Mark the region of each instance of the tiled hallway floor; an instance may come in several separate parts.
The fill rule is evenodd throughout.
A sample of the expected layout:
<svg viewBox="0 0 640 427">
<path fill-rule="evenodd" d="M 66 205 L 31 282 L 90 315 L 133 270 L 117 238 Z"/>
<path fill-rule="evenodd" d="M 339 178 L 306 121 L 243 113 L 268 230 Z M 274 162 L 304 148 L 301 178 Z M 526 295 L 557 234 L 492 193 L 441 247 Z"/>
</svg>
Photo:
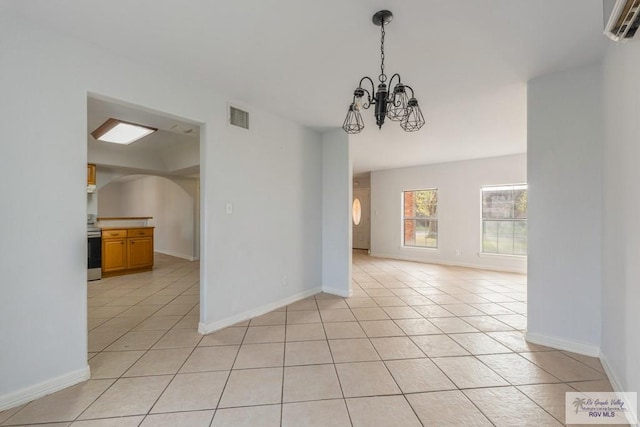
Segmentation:
<svg viewBox="0 0 640 427">
<path fill-rule="evenodd" d="M 555 426 L 564 422 L 564 392 L 580 390 L 611 390 L 599 360 L 526 343 L 522 337 L 526 324 L 526 276 L 372 258 L 356 252 L 353 270 L 353 297 L 344 299 L 323 293 L 207 336 L 198 335 L 198 264 L 157 254 L 155 271 L 89 283 L 89 359 L 91 380 L 0 414 L 0 425 L 112 426 L 400 426 Z"/>
</svg>

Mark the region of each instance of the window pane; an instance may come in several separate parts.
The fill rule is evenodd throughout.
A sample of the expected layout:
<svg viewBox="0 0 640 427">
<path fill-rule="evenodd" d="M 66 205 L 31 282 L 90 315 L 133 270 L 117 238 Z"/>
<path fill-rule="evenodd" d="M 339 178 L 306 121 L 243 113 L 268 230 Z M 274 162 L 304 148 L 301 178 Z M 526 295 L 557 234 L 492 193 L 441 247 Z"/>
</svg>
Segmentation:
<svg viewBox="0 0 640 427">
<path fill-rule="evenodd" d="M 436 213 L 437 203 L 437 190 L 421 190 L 419 191 L 414 191 L 409 193 L 413 193 L 413 197 L 415 209 L 415 217 L 420 218 L 428 218 L 435 217 Z"/>
<path fill-rule="evenodd" d="M 514 224 L 514 254 L 521 255 L 527 255 L 527 225 L 526 221 L 515 221 Z"/>
<path fill-rule="evenodd" d="M 514 229 L 512 221 L 500 221 L 498 228 L 498 252 L 502 254 L 513 254 L 513 229 Z"/>
<path fill-rule="evenodd" d="M 513 191 L 485 191 L 483 194 L 483 218 L 491 219 L 496 218 L 513 218 Z"/>
<path fill-rule="evenodd" d="M 514 191 L 514 218 L 527 218 L 527 190 L 527 189 Z"/>
<path fill-rule="evenodd" d="M 426 242 L 428 231 L 427 224 L 427 220 L 422 219 L 420 220 L 416 220 L 416 225 L 415 236 L 416 246 L 425 247 L 427 246 Z"/>
<path fill-rule="evenodd" d="M 427 191 L 414 191 L 415 208 L 415 212 L 416 212 L 415 216 L 421 218 L 428 216 L 427 211 L 426 203 L 427 195 Z"/>
<path fill-rule="evenodd" d="M 438 248 L 438 224 L 437 220 L 429 220 L 427 226 L 428 230 L 426 240 L 426 246 L 432 248 Z"/>
<path fill-rule="evenodd" d="M 416 245 L 415 238 L 415 220 L 404 220 L 404 245 L 407 246 L 414 246 Z"/>
<path fill-rule="evenodd" d="M 403 201 L 403 213 L 405 218 L 416 218 L 415 207 L 415 199 L 414 192 L 408 191 L 403 193 L 404 200 Z"/>
<path fill-rule="evenodd" d="M 483 221 L 483 239 L 482 244 L 483 252 L 490 253 L 497 253 L 498 222 L 494 221 Z"/>
</svg>

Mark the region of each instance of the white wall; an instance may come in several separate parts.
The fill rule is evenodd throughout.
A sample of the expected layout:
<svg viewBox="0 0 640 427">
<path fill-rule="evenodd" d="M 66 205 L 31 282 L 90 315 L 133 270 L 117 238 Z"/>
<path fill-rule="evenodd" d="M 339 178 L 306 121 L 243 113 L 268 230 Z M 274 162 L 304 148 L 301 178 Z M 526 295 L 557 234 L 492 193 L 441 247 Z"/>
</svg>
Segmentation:
<svg viewBox="0 0 640 427">
<path fill-rule="evenodd" d="M 147 150 L 145 151 L 137 149 L 134 145 L 128 146 L 124 145 L 111 147 L 93 139 L 90 135 L 87 142 L 88 148 L 88 161 L 100 165 L 117 166 L 136 169 L 167 172 L 172 170 L 167 168 L 164 158 L 163 153 L 157 150 Z"/>
<path fill-rule="evenodd" d="M 97 215 L 100 217 L 107 217 L 126 216 L 122 213 L 127 207 L 122 207 L 124 188 L 127 183 L 126 181 L 114 181 L 105 186 L 104 186 L 97 191 L 97 196 L 99 196 L 100 204 L 97 208 Z"/>
<path fill-rule="evenodd" d="M 302 295 L 307 291 L 320 289 L 322 269 L 322 152 L 321 137 L 316 133 L 273 116 L 249 110 L 251 117 L 251 131 L 231 126 L 224 127 L 224 138 L 214 138 L 201 157 L 206 163 L 204 192 L 215 195 L 203 215 L 206 229 L 205 254 L 201 259 L 210 279 L 205 298 L 208 308 L 200 325 L 201 331 L 210 331 L 227 325 L 226 319 L 237 319 L 249 317 L 260 312 L 260 306 L 265 310 L 274 307 L 291 295 Z M 231 204 L 232 214 L 226 214 L 226 204 Z"/>
<path fill-rule="evenodd" d="M 351 205 L 352 195 L 352 166 L 350 154 L 349 137 L 341 128 L 330 132 L 325 133 L 322 138 L 322 149 L 323 165 L 322 178 L 323 182 L 322 189 L 322 283 L 324 291 L 347 297 L 351 295 L 352 245 Z"/>
<path fill-rule="evenodd" d="M 489 255 L 478 255 L 481 251 L 481 185 L 526 183 L 526 154 L 516 155 L 414 167 L 377 171 L 371 172 L 371 254 L 377 256 L 473 267 L 524 272 L 526 268 L 526 257 Z M 438 188 L 438 249 L 402 247 L 402 190 Z M 456 250 L 460 250 L 460 256 L 455 256 Z"/>
<path fill-rule="evenodd" d="M 84 42 L 44 30 L 6 12 L 0 16 L 0 110 L 1 120 L 0 168 L 7 179 L 0 180 L 2 238 L 0 242 L 0 267 L 3 283 L 0 301 L 1 352 L 0 357 L 0 409 L 20 403 L 87 377 L 86 274 L 86 178 L 87 144 L 86 135 L 87 93 L 96 93 L 202 124 L 201 162 L 203 166 L 201 181 L 203 229 L 201 287 L 201 319 L 204 324 L 223 322 L 235 313 L 243 313 L 318 289 L 321 283 L 322 229 L 322 139 L 317 133 L 258 110 L 252 110 L 252 131 L 226 126 L 227 97 L 195 82 L 167 75 L 156 68 L 142 66 Z M 225 214 L 226 202 L 234 203 L 234 214 Z M 286 288 L 281 285 L 285 273 L 290 281 Z"/>
<path fill-rule="evenodd" d="M 638 307 L 640 300 L 640 201 L 638 187 L 640 180 L 640 170 L 638 163 L 640 156 L 640 83 L 637 76 L 640 69 L 640 43 L 635 41 L 624 44 L 611 44 L 605 57 L 604 76 L 605 131 L 603 184 L 604 191 L 603 206 L 603 275 L 602 298 L 602 353 L 611 375 L 622 390 L 640 392 L 640 311 Z"/>
<path fill-rule="evenodd" d="M 182 179 L 183 188 L 168 178 L 153 176 L 140 176 L 133 179 L 126 179 L 122 182 L 113 182 L 99 190 L 98 216 L 105 217 L 149 216 L 154 217 L 148 224 L 155 227 L 154 234 L 154 251 L 191 260 L 197 259 L 196 236 L 197 227 L 195 213 L 198 208 L 197 191 L 197 181 L 193 179 Z"/>
<path fill-rule="evenodd" d="M 602 222 L 601 184 L 602 174 L 602 68 L 597 64 L 537 78 L 528 83 L 528 172 L 529 194 L 528 319 L 528 339 L 592 355 L 598 355 L 601 335 L 601 266 Z"/>
</svg>

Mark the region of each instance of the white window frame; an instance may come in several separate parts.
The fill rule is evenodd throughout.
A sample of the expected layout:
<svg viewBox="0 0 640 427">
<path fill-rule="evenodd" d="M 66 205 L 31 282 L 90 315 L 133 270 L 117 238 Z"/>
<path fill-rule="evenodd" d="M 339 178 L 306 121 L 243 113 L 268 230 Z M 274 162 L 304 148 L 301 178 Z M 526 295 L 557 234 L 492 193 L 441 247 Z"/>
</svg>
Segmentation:
<svg viewBox="0 0 640 427">
<path fill-rule="evenodd" d="M 504 187 L 504 189 L 511 189 L 515 187 L 525 187 L 528 195 L 528 183 L 515 183 L 513 184 L 503 184 L 481 185 L 479 193 L 479 246 L 480 246 L 478 255 L 481 256 L 493 257 L 522 258 L 527 258 L 528 254 L 513 254 L 494 252 L 484 252 L 484 228 L 483 207 L 483 191 L 488 188 L 497 189 Z M 528 211 L 526 220 L 528 227 Z M 528 251 L 528 240 L 527 242 L 527 253 Z"/>
</svg>

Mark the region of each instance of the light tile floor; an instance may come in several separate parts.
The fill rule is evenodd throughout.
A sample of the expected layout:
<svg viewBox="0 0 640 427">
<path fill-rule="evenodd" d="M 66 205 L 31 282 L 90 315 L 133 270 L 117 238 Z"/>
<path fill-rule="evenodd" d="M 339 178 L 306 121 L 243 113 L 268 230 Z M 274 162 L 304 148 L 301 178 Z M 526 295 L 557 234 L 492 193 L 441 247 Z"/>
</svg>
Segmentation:
<svg viewBox="0 0 640 427">
<path fill-rule="evenodd" d="M 204 337 L 198 334 L 199 302 L 199 264 L 157 254 L 155 271 L 106 279 L 88 284 L 89 362 L 92 374 L 91 380 L 0 414 L 0 425 L 113 426 L 457 426 L 556 426 L 564 422 L 564 392 L 580 390 L 609 391 L 610 386 L 599 360 L 527 343 L 522 337 L 526 324 L 526 276 L 477 270 L 371 258 L 356 251 L 353 269 L 353 296 L 346 299 L 322 293 Z"/>
</svg>

